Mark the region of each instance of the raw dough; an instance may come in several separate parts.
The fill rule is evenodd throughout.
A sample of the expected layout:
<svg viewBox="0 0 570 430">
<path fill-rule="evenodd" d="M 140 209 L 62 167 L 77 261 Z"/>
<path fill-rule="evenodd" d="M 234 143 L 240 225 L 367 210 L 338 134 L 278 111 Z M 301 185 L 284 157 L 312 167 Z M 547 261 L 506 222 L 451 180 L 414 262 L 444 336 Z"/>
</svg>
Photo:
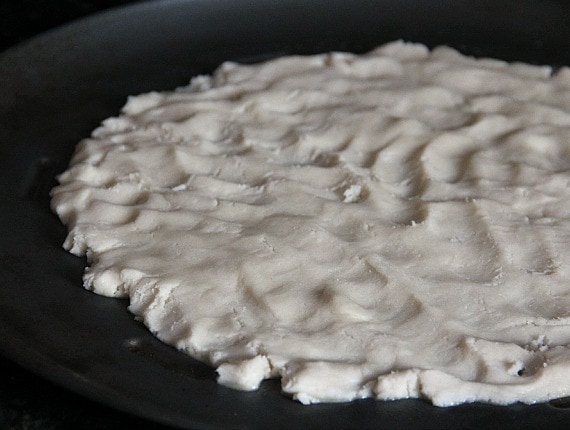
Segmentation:
<svg viewBox="0 0 570 430">
<path fill-rule="evenodd" d="M 131 97 L 119 117 L 110 118 L 78 145 L 69 169 L 59 177 L 60 185 L 53 190 L 52 207 L 71 231 L 63 246 L 74 254 L 88 256 L 85 287 L 105 296 L 130 297 L 130 309 L 159 339 L 217 368 L 221 384 L 252 391 L 265 378 L 281 377 L 283 391 L 304 403 L 348 401 L 369 396 L 387 400 L 422 396 L 440 407 L 478 401 L 500 404 L 541 402 L 570 394 L 570 70 L 564 67 L 553 74 L 550 68 L 466 57 L 447 47 L 430 51 L 422 45 L 393 42 L 361 56 L 345 53 L 286 57 L 255 65 L 222 64 L 212 76 L 196 77 L 186 88 Z"/>
</svg>

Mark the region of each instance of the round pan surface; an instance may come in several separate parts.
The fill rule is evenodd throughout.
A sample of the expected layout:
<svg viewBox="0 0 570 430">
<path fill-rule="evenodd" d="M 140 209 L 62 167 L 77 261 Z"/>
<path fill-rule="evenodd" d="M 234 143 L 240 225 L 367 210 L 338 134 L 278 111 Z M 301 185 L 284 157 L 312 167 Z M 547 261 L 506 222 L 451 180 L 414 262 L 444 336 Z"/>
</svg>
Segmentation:
<svg viewBox="0 0 570 430">
<path fill-rule="evenodd" d="M 434 46 L 445 44 L 472 55 L 555 65 L 570 64 L 570 3 L 562 1 L 505 1 L 491 0 L 385 1 L 303 0 L 252 1 L 169 0 L 141 3 L 99 14 L 45 34 L 0 55 L 0 204 L 0 353 L 48 379 L 96 401 L 163 424 L 189 429 L 232 428 L 248 429 L 487 428 L 569 428 L 570 404 L 562 400 L 543 405 L 502 407 L 478 404 L 441 409 L 420 400 L 385 402 L 365 400 L 350 403 L 303 406 L 281 395 L 277 380 L 264 383 L 258 392 L 243 393 L 217 385 L 214 370 L 157 341 L 127 310 L 127 302 L 101 297 L 83 289 L 81 278 L 85 261 L 67 254 L 61 247 L 66 231 L 49 208 L 49 191 L 55 183 L 54 176 L 65 169 L 75 145 L 105 118 L 117 114 L 128 95 L 186 85 L 193 75 L 210 72 L 224 60 L 251 62 L 287 54 L 306 54 L 337 50 L 361 52 L 398 38 Z"/>
</svg>

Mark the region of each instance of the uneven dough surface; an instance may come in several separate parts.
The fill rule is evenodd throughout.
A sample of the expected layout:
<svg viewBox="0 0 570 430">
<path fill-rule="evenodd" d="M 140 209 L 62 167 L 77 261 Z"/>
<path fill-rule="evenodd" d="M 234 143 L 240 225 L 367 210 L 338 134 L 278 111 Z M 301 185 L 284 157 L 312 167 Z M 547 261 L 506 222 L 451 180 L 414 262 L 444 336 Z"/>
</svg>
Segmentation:
<svg viewBox="0 0 570 430">
<path fill-rule="evenodd" d="M 71 253 L 88 256 L 84 286 L 102 295 L 130 298 L 130 309 L 159 339 L 217 368 L 220 384 L 253 391 L 264 378 L 281 377 L 283 391 L 304 403 L 347 401 L 370 396 L 381 400 L 420 397 L 442 406 L 478 401 L 501 404 L 541 402 L 570 394 L 570 70 L 564 67 L 553 74 L 550 68 L 464 57 L 448 47 L 429 51 L 422 45 L 393 42 L 365 55 L 336 53 L 304 57 L 286 57 L 255 65 L 224 64 L 210 77 L 196 77 L 189 86 L 169 92 L 154 92 L 129 98 L 120 116 L 108 119 L 78 146 L 68 170 L 59 177 L 60 184 L 52 191 L 52 207 L 70 230 L 64 245 Z"/>
</svg>

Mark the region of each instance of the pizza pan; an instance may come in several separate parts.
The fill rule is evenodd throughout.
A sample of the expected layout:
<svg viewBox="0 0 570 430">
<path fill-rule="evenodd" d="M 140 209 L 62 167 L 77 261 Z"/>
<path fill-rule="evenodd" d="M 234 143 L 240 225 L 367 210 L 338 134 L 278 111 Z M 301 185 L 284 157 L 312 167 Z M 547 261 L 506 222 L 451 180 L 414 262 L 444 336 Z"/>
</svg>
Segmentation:
<svg viewBox="0 0 570 430">
<path fill-rule="evenodd" d="M 217 385 L 213 370 L 154 339 L 127 311 L 127 302 L 101 297 L 84 290 L 80 284 L 85 261 L 67 254 L 61 247 L 66 231 L 49 209 L 49 192 L 56 174 L 65 169 L 75 144 L 107 117 L 117 114 L 128 95 L 154 90 L 167 90 L 186 84 L 193 75 L 209 73 L 224 60 L 254 62 L 286 54 L 307 54 L 331 51 L 365 52 L 379 44 L 397 39 L 454 47 L 466 54 L 557 66 L 570 64 L 570 3 L 564 1 L 438 0 L 401 1 L 397 0 L 272 0 L 167 0 L 138 3 L 85 18 L 47 33 L 5 51 L 0 57 L 0 353 L 47 379 L 88 398 L 125 412 L 170 426 L 191 429 L 313 429 L 538 428 L 568 428 L 570 421 L 569 403 L 563 400 L 540 405 L 502 407 L 478 404 L 439 409 L 422 400 L 383 402 L 364 400 L 350 403 L 303 406 L 281 395 L 277 381 L 266 381 L 258 392 L 239 392 Z"/>
</svg>

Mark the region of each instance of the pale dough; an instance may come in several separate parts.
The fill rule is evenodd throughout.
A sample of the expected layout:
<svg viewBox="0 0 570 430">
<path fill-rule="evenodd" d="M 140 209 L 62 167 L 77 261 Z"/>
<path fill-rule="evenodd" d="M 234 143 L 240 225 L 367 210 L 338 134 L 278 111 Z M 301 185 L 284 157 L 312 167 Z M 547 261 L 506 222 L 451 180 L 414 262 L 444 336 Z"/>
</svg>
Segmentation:
<svg viewBox="0 0 570 430">
<path fill-rule="evenodd" d="M 89 260 L 84 286 L 102 295 L 130 298 L 130 309 L 159 339 L 217 368 L 221 384 L 252 391 L 266 378 L 281 377 L 283 391 L 304 403 L 348 401 L 366 397 L 385 399 L 424 397 L 440 407 L 477 401 L 500 404 L 541 402 L 570 394 L 570 70 L 564 67 L 553 74 L 550 68 L 466 57 L 449 48 L 428 49 L 422 45 L 393 42 L 363 56 L 345 53 L 286 57 L 255 65 L 222 64 L 212 76 L 196 77 L 188 87 L 131 97 L 119 117 L 109 118 L 78 146 L 68 170 L 59 177 L 60 185 L 53 190 L 52 207 L 70 230 L 64 248 Z"/>
</svg>

